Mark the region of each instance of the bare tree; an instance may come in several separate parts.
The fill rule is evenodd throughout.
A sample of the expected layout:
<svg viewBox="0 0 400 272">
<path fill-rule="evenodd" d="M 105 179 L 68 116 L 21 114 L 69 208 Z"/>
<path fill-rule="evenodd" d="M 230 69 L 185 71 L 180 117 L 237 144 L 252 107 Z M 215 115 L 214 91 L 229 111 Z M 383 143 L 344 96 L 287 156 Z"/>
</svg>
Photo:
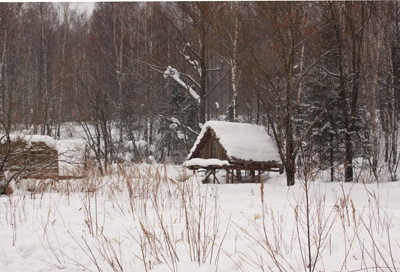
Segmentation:
<svg viewBox="0 0 400 272">
<path fill-rule="evenodd" d="M 368 20 L 367 5 L 369 4 L 365 2 L 349 3 L 330 2 L 330 8 L 332 21 L 335 31 L 335 37 L 338 50 L 338 73 L 340 88 L 339 94 L 342 102 L 341 106 L 345 132 L 345 181 L 349 182 L 353 181 L 353 160 L 355 152 L 354 140 L 356 132 L 356 123 L 359 116 L 359 104 L 362 56 L 363 44 L 366 24 Z"/>
<path fill-rule="evenodd" d="M 302 130 L 297 130 L 295 121 L 300 118 L 298 109 L 301 102 L 301 85 L 315 65 L 327 52 L 318 51 L 319 46 L 315 42 L 319 30 L 309 16 L 311 10 L 309 5 L 304 3 L 271 3 L 261 2 L 256 4 L 257 23 L 258 29 L 256 33 L 259 42 L 254 44 L 252 51 L 254 61 L 258 70 L 257 85 L 264 90 L 263 104 L 269 109 L 267 116 L 275 138 L 281 159 L 284 165 L 287 177 L 287 186 L 293 185 L 295 181 L 296 165 L 296 157 L 303 138 L 313 125 L 308 125 Z M 308 56 L 307 60 L 304 59 L 305 49 Z"/>
<path fill-rule="evenodd" d="M 213 59 L 218 58 L 213 49 L 214 38 L 213 34 L 216 30 L 216 16 L 218 11 L 221 7 L 221 3 L 205 2 L 193 2 L 183 3 L 177 3 L 177 9 L 171 15 L 178 18 L 173 21 L 174 28 L 178 33 L 180 43 L 174 45 L 186 62 L 181 72 L 174 67 L 169 66 L 164 73 L 167 77 L 170 77 L 177 81 L 180 85 L 189 91 L 193 97 L 199 104 L 199 123 L 205 123 L 206 119 L 206 101 L 210 94 L 218 85 L 230 69 L 224 68 L 224 64 L 212 67 Z M 213 82 L 209 82 L 211 72 L 226 71 L 217 79 Z M 188 65 L 189 69 L 185 69 L 186 65 Z"/>
</svg>

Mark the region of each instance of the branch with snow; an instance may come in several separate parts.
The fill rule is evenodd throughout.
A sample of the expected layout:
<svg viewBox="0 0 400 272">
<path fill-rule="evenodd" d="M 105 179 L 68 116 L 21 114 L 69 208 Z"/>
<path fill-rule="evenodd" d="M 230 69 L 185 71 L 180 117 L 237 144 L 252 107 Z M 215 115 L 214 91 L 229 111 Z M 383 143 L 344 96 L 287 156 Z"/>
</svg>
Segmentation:
<svg viewBox="0 0 400 272">
<path fill-rule="evenodd" d="M 198 73 L 200 77 L 202 75 L 202 71 L 199 63 L 197 60 L 191 60 L 190 56 L 186 55 L 181 52 L 181 53 L 185 58 L 194 68 Z"/>
<path fill-rule="evenodd" d="M 170 77 L 187 90 L 188 90 L 190 94 L 197 102 L 198 103 L 200 103 L 200 97 L 196 91 L 190 86 L 185 83 L 180 77 L 180 73 L 174 68 L 173 68 L 170 66 L 169 65 L 164 73 L 164 78 L 166 78 Z"/>
<path fill-rule="evenodd" d="M 172 122 L 172 123 L 170 126 L 171 130 L 172 128 L 171 126 L 172 124 L 172 126 L 176 128 L 178 126 L 183 127 L 184 125 L 185 129 L 186 129 L 195 135 L 198 135 L 198 132 L 195 131 L 191 128 L 190 127 L 183 124 L 176 118 L 174 117 L 172 117 L 168 119 Z"/>
</svg>

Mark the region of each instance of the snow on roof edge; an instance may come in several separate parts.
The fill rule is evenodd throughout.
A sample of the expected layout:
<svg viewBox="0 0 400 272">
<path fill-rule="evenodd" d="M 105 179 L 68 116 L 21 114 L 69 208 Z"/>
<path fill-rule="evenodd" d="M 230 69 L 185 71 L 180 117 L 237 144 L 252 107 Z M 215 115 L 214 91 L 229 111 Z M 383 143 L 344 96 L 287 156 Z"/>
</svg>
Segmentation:
<svg viewBox="0 0 400 272">
<path fill-rule="evenodd" d="M 217 166 L 228 166 L 230 165 L 229 161 L 225 160 L 214 159 L 209 159 L 193 158 L 195 159 L 191 159 L 185 162 L 184 162 L 183 166 L 185 167 L 198 166 L 202 167 Z"/>
</svg>

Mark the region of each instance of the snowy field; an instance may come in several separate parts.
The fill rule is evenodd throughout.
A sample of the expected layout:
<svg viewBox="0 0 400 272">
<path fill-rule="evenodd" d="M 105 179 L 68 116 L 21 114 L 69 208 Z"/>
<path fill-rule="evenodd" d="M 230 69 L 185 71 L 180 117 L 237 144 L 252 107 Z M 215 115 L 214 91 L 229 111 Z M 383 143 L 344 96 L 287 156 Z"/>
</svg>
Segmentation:
<svg viewBox="0 0 400 272">
<path fill-rule="evenodd" d="M 375 184 L 353 184 L 310 182 L 307 187 L 299 179 L 293 187 L 286 187 L 284 175 L 264 176 L 264 184 L 201 184 L 196 176 L 191 177 L 178 166 L 145 165 L 118 167 L 104 177 L 99 177 L 93 172 L 88 179 L 61 181 L 57 183 L 33 181 L 23 182 L 11 197 L 0 196 L 0 271 L 156 271 L 219 271 L 223 272 L 234 271 L 395 271 L 400 268 L 400 186 L 399 182 Z"/>
</svg>

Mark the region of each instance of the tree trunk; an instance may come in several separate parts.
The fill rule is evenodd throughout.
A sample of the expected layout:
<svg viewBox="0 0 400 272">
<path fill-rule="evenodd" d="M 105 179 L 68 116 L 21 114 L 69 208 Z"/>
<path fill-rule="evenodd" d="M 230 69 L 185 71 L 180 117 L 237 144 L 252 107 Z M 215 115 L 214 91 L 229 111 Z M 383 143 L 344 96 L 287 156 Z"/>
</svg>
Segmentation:
<svg viewBox="0 0 400 272">
<path fill-rule="evenodd" d="M 296 172 L 294 164 L 292 165 L 290 165 L 286 167 L 285 168 L 287 180 L 287 186 L 293 186 L 295 183 L 295 172 Z"/>
<path fill-rule="evenodd" d="M 56 135 L 59 140 L 60 138 L 60 132 L 62 120 L 63 108 L 64 87 L 65 75 L 65 70 L 64 66 L 66 51 L 67 34 L 69 22 L 68 20 L 69 10 L 69 3 L 63 3 L 63 18 L 64 28 L 62 48 L 62 61 L 63 61 L 61 69 L 61 78 L 60 89 L 59 98 L 58 111 L 57 130 Z"/>
<path fill-rule="evenodd" d="M 238 84 L 238 65 L 237 61 L 238 55 L 237 45 L 239 32 L 239 26 L 238 17 L 235 10 L 235 19 L 234 32 L 232 44 L 231 68 L 232 77 L 231 81 L 233 94 L 233 116 L 234 122 L 238 122 L 238 92 L 237 88 Z"/>
<path fill-rule="evenodd" d="M 200 67 L 201 71 L 200 80 L 200 103 L 199 122 L 203 125 L 206 121 L 206 82 L 207 76 L 206 53 L 207 43 L 206 39 L 207 33 L 205 18 L 206 13 L 205 15 L 206 10 L 204 10 L 204 6 L 200 11 L 200 40 L 201 44 L 200 61 Z"/>
<path fill-rule="evenodd" d="M 395 53 L 391 52 L 392 61 L 389 65 L 389 71 L 391 82 L 389 90 L 389 99 L 388 120 L 388 139 L 389 137 L 387 150 L 388 156 L 388 166 L 392 181 L 397 181 L 397 173 L 396 175 L 397 169 L 398 160 L 397 139 L 397 121 L 396 106 L 395 81 L 394 58 L 396 57 Z"/>
<path fill-rule="evenodd" d="M 381 23 L 370 21 L 367 26 L 368 30 L 368 35 L 365 35 L 365 41 L 366 45 L 365 52 L 366 67 L 365 76 L 365 85 L 370 87 L 370 91 L 367 95 L 368 99 L 368 109 L 370 114 L 371 130 L 372 154 L 372 171 L 375 177 L 376 181 L 378 181 L 378 172 L 377 174 L 378 162 L 379 149 L 378 138 L 378 128 L 376 112 L 377 111 L 376 100 L 376 95 L 378 87 L 378 74 L 380 65 L 380 55 L 382 44 L 382 40 L 384 29 L 381 25 Z M 374 5 L 378 16 L 379 19 L 381 14 L 380 9 L 380 5 Z"/>
<path fill-rule="evenodd" d="M 6 91 L 5 93 L 6 86 L 5 79 L 3 76 L 3 72 L 5 71 L 6 59 L 7 49 L 8 35 L 7 26 L 7 22 L 3 22 L 1 19 L 0 23 L 3 28 L 4 34 L 2 48 L 1 60 L 0 65 L 0 86 L 2 87 L 0 93 L 0 121 L 5 121 L 3 120 L 4 116 L 4 111 L 5 101 Z"/>
<path fill-rule="evenodd" d="M 7 90 L 7 78 L 6 65 L 6 61 L 8 37 L 7 29 L 5 28 L 4 30 L 3 47 L 0 66 L 0 84 L 1 88 L 0 95 L 0 121 L 5 123 L 5 106 Z"/>
<path fill-rule="evenodd" d="M 344 45 L 344 31 L 343 27 L 344 23 L 344 15 L 342 10 L 339 9 L 342 7 L 335 3 L 330 3 L 331 12 L 334 24 L 336 39 L 338 47 L 338 55 L 339 59 L 338 62 L 340 87 L 339 94 L 341 101 L 341 108 L 343 116 L 344 129 L 345 137 L 345 157 L 344 162 L 345 178 L 345 182 L 353 182 L 353 167 L 352 163 L 353 157 L 352 138 L 351 133 L 352 133 L 350 125 L 349 111 L 348 98 L 346 85 L 345 64 L 346 57 L 343 49 Z"/>
<path fill-rule="evenodd" d="M 206 96 L 206 69 L 207 69 L 205 60 L 206 54 L 205 45 L 202 44 L 201 53 L 201 57 L 200 64 L 201 68 L 200 89 L 200 94 L 199 92 L 200 97 L 200 101 L 199 108 L 200 106 L 199 113 L 199 123 L 204 124 L 206 121 L 206 100 L 205 102 Z"/>
<path fill-rule="evenodd" d="M 286 162 L 285 162 L 287 178 L 287 186 L 291 186 L 295 184 L 295 176 L 296 168 L 295 159 L 296 155 L 294 149 L 295 144 L 294 139 L 294 133 L 292 121 L 293 114 L 292 105 L 293 88 L 292 73 L 292 62 L 291 60 L 287 70 L 287 79 L 286 100 L 286 110 L 285 119 L 286 126 L 285 130 L 286 138 Z M 292 61 L 295 57 L 291 55 L 290 57 Z"/>
</svg>

